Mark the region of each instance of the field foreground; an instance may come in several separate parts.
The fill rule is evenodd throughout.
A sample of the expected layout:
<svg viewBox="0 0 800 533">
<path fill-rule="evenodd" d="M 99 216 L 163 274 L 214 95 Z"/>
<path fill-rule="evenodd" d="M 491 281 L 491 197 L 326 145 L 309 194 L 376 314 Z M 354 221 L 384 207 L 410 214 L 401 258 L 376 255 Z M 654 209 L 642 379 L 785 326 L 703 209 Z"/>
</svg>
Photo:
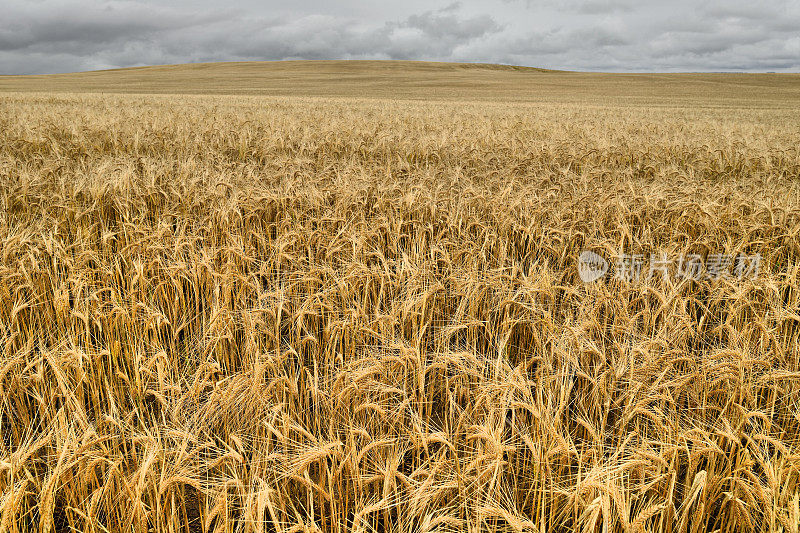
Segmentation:
<svg viewBox="0 0 800 533">
<path fill-rule="evenodd" d="M 800 121 L 789 103 L 734 105 L 710 95 L 689 105 L 636 106 L 593 102 L 470 102 L 306 97 L 55 94 L 0 93 L 0 532 L 33 531 L 336 531 L 799 531 L 800 507 Z M 586 284 L 578 276 L 577 259 L 583 249 L 611 258 L 621 251 L 640 254 L 761 254 L 760 273 L 750 279 L 606 278 Z"/>
</svg>

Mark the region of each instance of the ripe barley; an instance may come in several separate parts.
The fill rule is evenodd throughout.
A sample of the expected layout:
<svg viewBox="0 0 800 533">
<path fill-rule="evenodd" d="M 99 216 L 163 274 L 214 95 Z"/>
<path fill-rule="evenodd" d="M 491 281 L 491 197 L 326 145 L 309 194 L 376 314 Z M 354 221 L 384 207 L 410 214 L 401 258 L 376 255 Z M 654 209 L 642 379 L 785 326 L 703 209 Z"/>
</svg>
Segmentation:
<svg viewBox="0 0 800 533">
<path fill-rule="evenodd" d="M 691 106 L 675 100 L 653 108 L 606 103 L 439 102 L 287 97 L 63 95 L 5 93 L 0 98 L 0 388 L 0 533 L 32 531 L 417 531 L 798 531 L 800 489 L 800 156 L 797 118 L 780 105 Z M 608 257 L 623 249 L 648 254 L 761 253 L 761 273 L 756 279 L 697 280 L 643 276 L 639 283 L 581 282 L 575 262 L 584 248 Z"/>
</svg>

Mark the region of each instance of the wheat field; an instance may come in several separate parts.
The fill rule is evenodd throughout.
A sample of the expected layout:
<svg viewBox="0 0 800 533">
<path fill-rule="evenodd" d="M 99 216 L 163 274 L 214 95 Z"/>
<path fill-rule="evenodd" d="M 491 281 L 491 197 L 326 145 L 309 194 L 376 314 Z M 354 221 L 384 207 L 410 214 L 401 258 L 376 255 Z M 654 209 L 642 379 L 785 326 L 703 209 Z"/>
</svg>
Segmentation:
<svg viewBox="0 0 800 533">
<path fill-rule="evenodd" d="M 141 94 L 115 94 L 86 77 L 0 78 L 0 533 L 27 532 L 525 532 L 798 532 L 800 525 L 800 121 L 797 76 L 673 75 L 669 79 L 501 70 L 502 91 L 480 86 L 487 68 L 442 75 L 435 98 L 424 99 L 424 75 L 367 71 L 345 81 L 300 85 L 297 94 L 247 92 L 258 80 L 220 75 L 210 96 L 211 74 L 179 95 L 173 85 L 138 85 Z M 752 278 L 680 279 L 673 276 L 583 283 L 576 264 L 583 249 L 611 258 L 621 250 L 644 254 L 761 254 L 760 273 Z M 270 82 L 289 91 L 300 75 L 290 67 Z"/>
</svg>

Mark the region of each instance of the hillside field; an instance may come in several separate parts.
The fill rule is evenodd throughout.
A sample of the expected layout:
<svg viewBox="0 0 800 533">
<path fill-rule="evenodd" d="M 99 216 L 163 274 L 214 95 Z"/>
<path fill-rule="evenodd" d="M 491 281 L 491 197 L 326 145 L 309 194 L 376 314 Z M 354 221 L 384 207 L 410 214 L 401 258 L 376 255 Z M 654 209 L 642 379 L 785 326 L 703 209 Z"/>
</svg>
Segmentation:
<svg viewBox="0 0 800 533">
<path fill-rule="evenodd" d="M 46 76 L 0 76 L 0 533 L 29 532 L 512 532 L 795 532 L 800 531 L 800 113 L 800 74 L 589 74 L 502 66 L 396 62 L 282 62 L 180 65 Z M 578 258 L 588 250 L 609 262 L 599 279 L 585 282 Z M 633 256 L 642 258 L 641 271 L 619 270 Z M 692 275 L 682 260 L 695 257 L 704 268 Z M 743 256 L 759 267 L 740 276 Z M 656 258 L 668 258 L 663 271 L 650 269 Z"/>
</svg>

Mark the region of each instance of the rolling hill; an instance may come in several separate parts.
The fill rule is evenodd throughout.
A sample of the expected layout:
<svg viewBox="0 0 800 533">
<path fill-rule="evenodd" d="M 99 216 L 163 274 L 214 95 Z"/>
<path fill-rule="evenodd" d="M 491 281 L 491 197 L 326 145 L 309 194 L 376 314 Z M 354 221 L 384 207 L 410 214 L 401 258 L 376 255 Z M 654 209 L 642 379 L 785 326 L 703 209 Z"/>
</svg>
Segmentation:
<svg viewBox="0 0 800 533">
<path fill-rule="evenodd" d="M 800 74 L 741 74 L 719 73 L 693 74 L 619 74 L 570 72 L 502 65 L 417 62 L 413 61 L 278 61 L 274 62 L 238 62 L 151 66 L 65 74 L 45 75 L 0 76 L 0 92 L 41 92 L 155 94 L 212 94 L 329 97 L 358 97 L 427 100 L 454 100 L 607 103 L 611 102 L 629 105 L 684 105 L 752 107 L 796 107 L 800 101 Z"/>
</svg>

